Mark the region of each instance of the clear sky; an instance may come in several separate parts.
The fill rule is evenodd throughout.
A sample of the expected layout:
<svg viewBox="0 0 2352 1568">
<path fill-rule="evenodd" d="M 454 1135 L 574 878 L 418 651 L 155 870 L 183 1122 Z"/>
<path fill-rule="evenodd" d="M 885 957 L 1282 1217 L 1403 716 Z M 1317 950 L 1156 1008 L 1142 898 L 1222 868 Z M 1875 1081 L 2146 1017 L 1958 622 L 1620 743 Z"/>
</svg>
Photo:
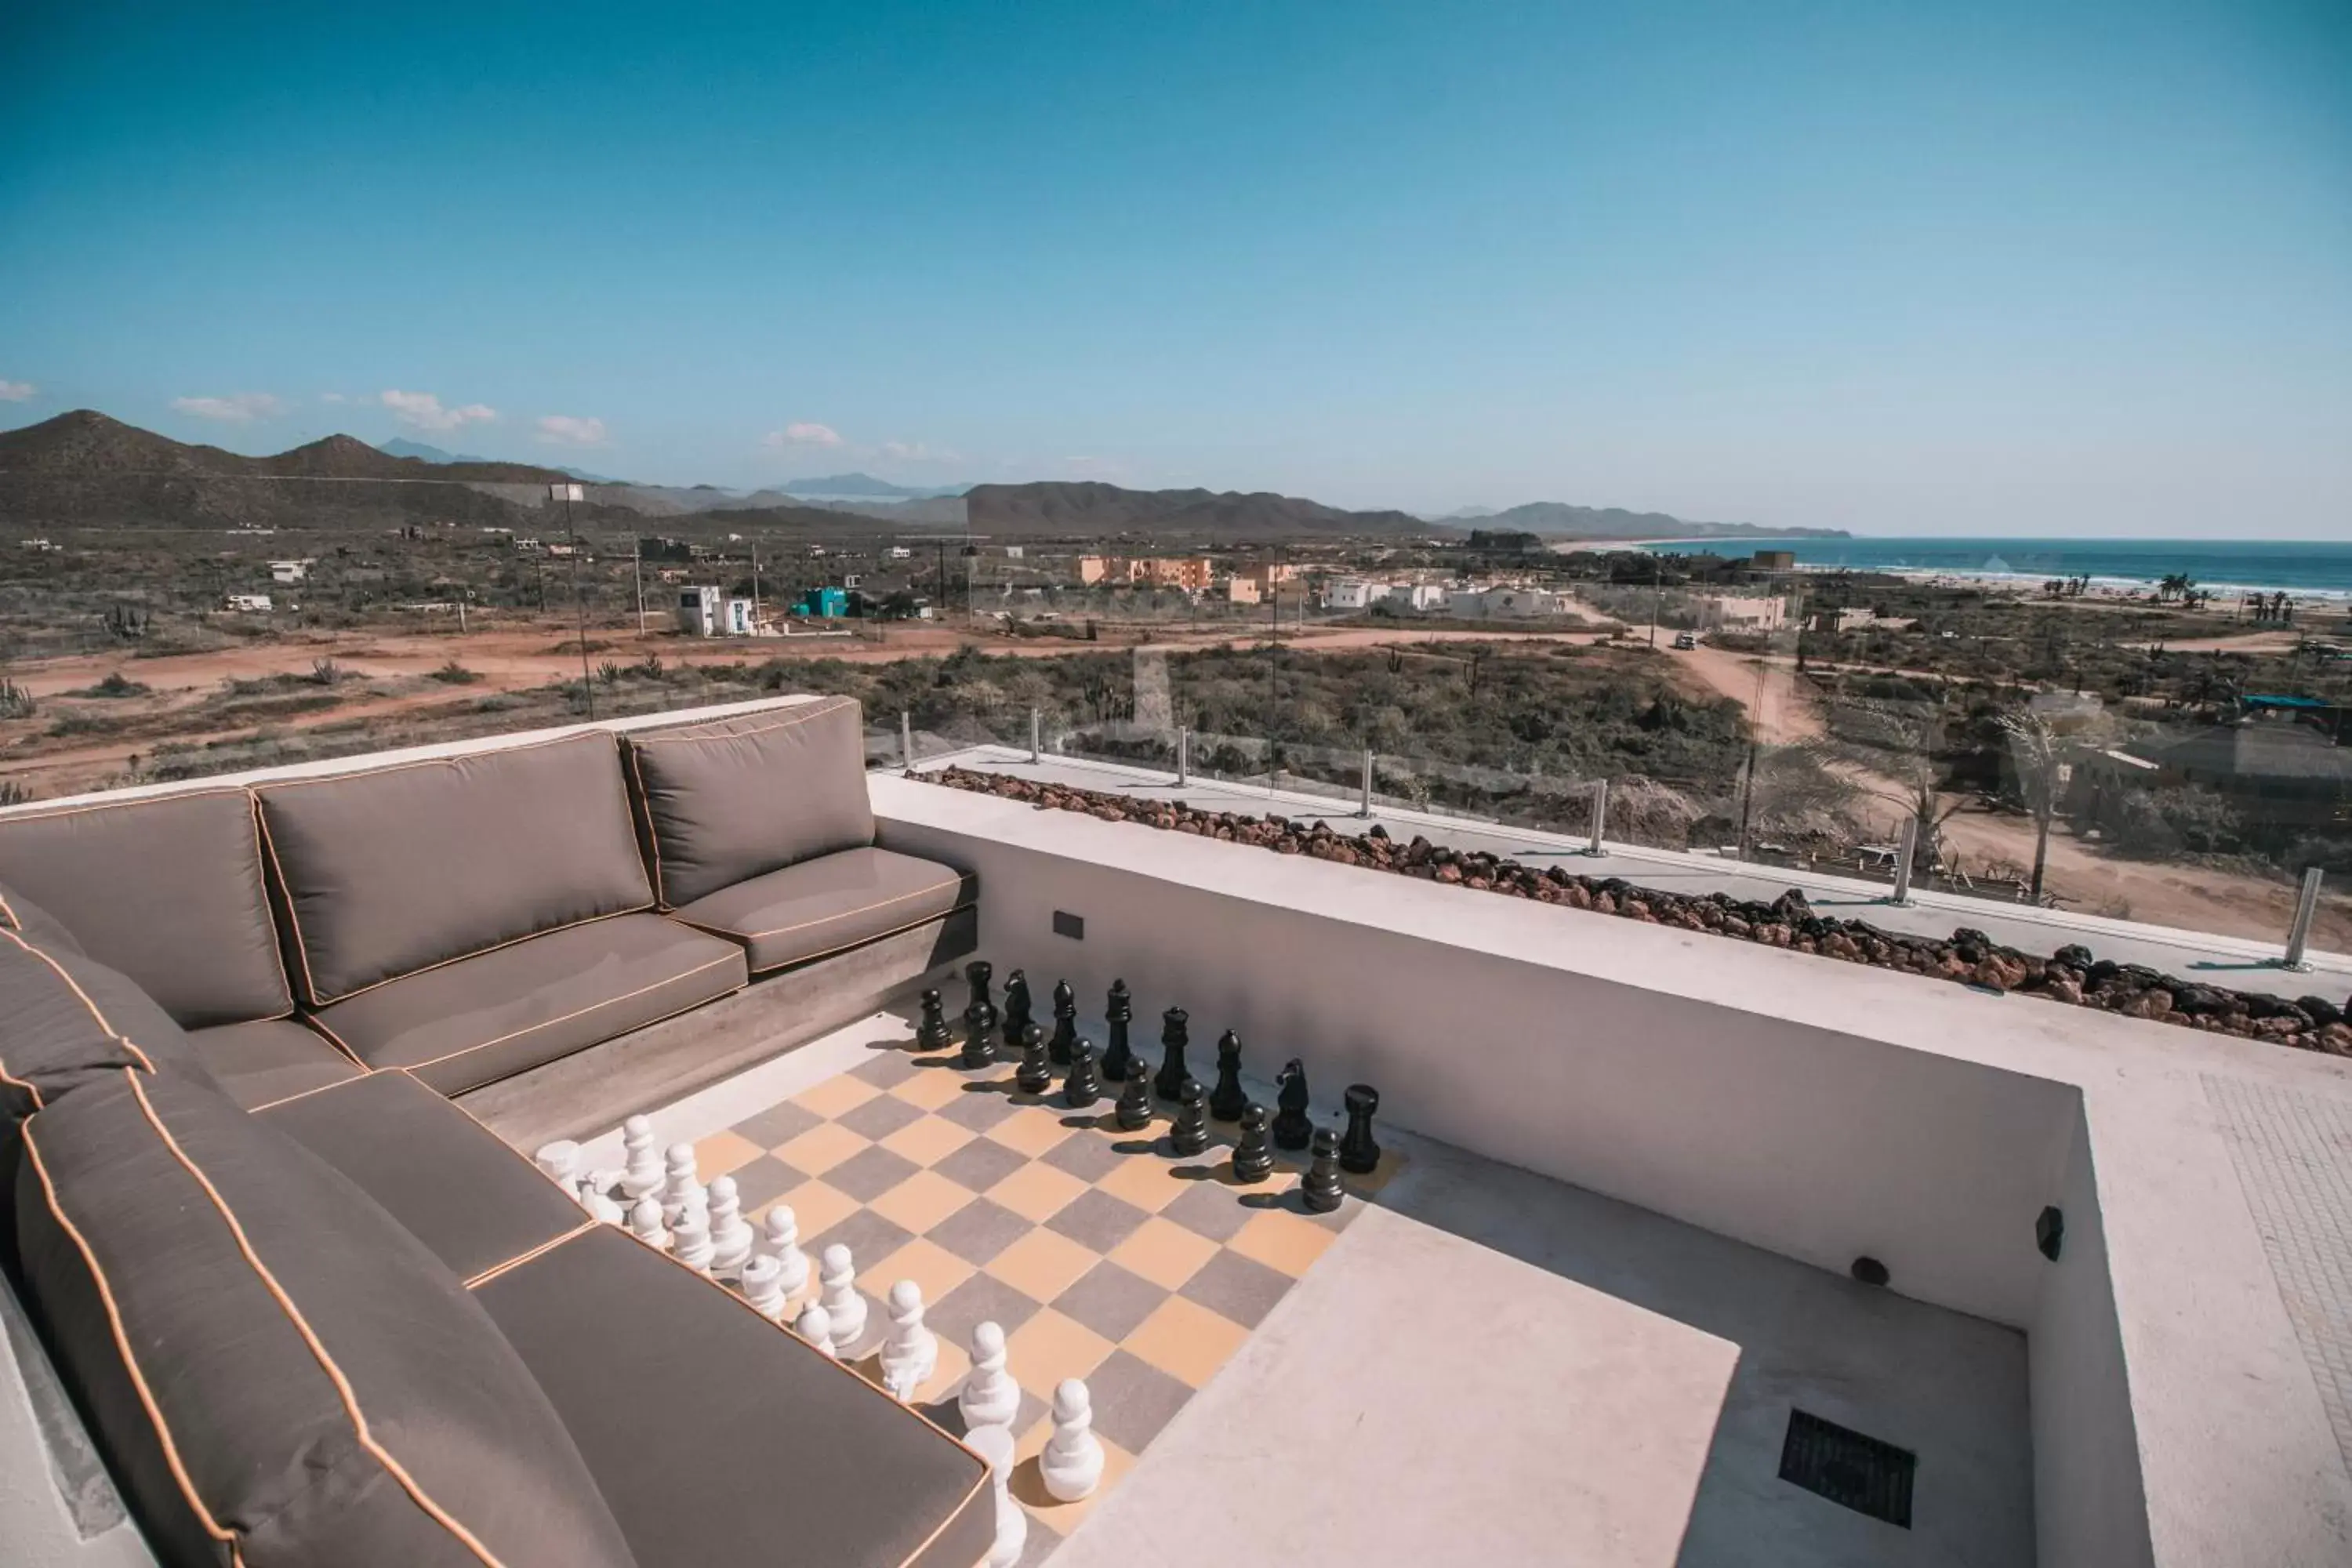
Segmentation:
<svg viewBox="0 0 2352 1568">
<path fill-rule="evenodd" d="M 1026 4 L 277 7 L 24 1 L 0 9 L 0 426 L 89 405 L 178 437 L 270 451 L 339 429 L 660 481 L 744 485 L 856 468 L 920 483 L 1064 477 L 1291 491 L 1339 504 L 1436 510 L 1549 500 L 1872 531 L 2352 538 L 2352 3 L 1804 4 Z"/>
</svg>

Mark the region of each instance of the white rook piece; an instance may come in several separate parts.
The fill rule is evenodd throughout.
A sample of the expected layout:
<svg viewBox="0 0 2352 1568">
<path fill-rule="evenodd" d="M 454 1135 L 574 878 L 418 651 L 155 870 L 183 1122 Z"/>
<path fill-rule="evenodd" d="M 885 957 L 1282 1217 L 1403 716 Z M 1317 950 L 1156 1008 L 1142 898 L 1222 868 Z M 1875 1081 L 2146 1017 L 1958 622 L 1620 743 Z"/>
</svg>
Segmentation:
<svg viewBox="0 0 2352 1568">
<path fill-rule="evenodd" d="M 821 1301 L 831 1321 L 833 1347 L 836 1352 L 847 1352 L 864 1333 L 867 1308 L 864 1298 L 856 1290 L 853 1260 L 849 1247 L 837 1242 L 824 1248 L 821 1260 Z"/>
<path fill-rule="evenodd" d="M 786 1307 L 786 1293 L 779 1286 L 779 1265 L 773 1258 L 761 1256 L 752 1258 L 744 1266 L 742 1279 L 745 1298 L 748 1303 L 772 1321 L 782 1321 Z"/>
<path fill-rule="evenodd" d="M 1019 1413 L 1020 1389 L 1007 1370 L 1006 1339 L 999 1323 L 984 1321 L 973 1330 L 971 1350 L 972 1367 L 959 1394 L 959 1408 L 967 1432 L 992 1426 L 1009 1426 Z"/>
<path fill-rule="evenodd" d="M 545 1174 L 568 1190 L 572 1188 L 578 1171 L 580 1146 L 575 1141 L 566 1139 L 551 1142 L 540 1147 L 534 1156 L 535 1163 Z"/>
<path fill-rule="evenodd" d="M 813 1299 L 803 1308 L 793 1326 L 798 1336 L 829 1358 L 835 1357 L 830 1316 L 820 1303 Z"/>
<path fill-rule="evenodd" d="M 916 1389 L 932 1374 L 938 1361 L 937 1337 L 924 1325 L 925 1310 L 919 1287 L 913 1280 L 902 1279 L 892 1286 L 888 1299 L 892 1327 L 881 1353 L 881 1368 L 887 1388 L 903 1402 L 910 1401 Z"/>
<path fill-rule="evenodd" d="M 628 1226 L 632 1235 L 660 1250 L 668 1250 L 670 1239 L 665 1226 L 660 1204 L 656 1198 L 649 1195 L 639 1200 L 629 1212 Z"/>
<path fill-rule="evenodd" d="M 709 1187 L 709 1224 L 713 1246 L 713 1268 L 719 1272 L 731 1272 L 741 1266 L 751 1252 L 755 1235 L 750 1224 L 741 1218 L 738 1189 L 732 1176 L 722 1175 L 714 1178 Z"/>
<path fill-rule="evenodd" d="M 808 1262 L 798 1243 L 799 1233 L 795 1213 L 788 1205 L 778 1203 L 770 1207 L 765 1216 L 765 1226 L 768 1244 L 779 1267 L 779 1287 L 786 1297 L 796 1295 L 806 1288 L 809 1270 Z"/>
<path fill-rule="evenodd" d="M 675 1227 L 681 1213 L 688 1207 L 707 1209 L 707 1196 L 697 1176 L 697 1161 L 691 1143 L 678 1142 L 668 1147 L 662 1200 L 665 1219 Z"/>
<path fill-rule="evenodd" d="M 674 1251 L 679 1261 L 698 1272 L 707 1274 L 711 1271 L 713 1251 L 707 1216 L 700 1209 L 690 1207 L 682 1212 L 673 1232 Z"/>
<path fill-rule="evenodd" d="M 1104 1465 L 1103 1449 L 1091 1430 L 1090 1395 L 1085 1383 L 1077 1379 L 1066 1379 L 1056 1388 L 1053 1404 L 1054 1431 L 1039 1459 L 1041 1477 L 1047 1492 L 1058 1501 L 1076 1502 L 1090 1495 L 1098 1483 Z"/>
<path fill-rule="evenodd" d="M 989 1464 L 995 1508 L 994 1542 L 985 1562 L 988 1568 L 1009 1568 L 1019 1560 L 1026 1540 L 1026 1515 L 1009 1492 L 1009 1476 L 1013 1464 L 1015 1443 L 1008 1426 L 984 1426 L 970 1431 L 963 1441 L 968 1449 Z"/>
<path fill-rule="evenodd" d="M 656 1194 L 663 1184 L 664 1171 L 649 1119 L 640 1114 L 625 1119 L 623 1129 L 625 1170 L 622 1179 L 623 1191 L 631 1201 Z"/>
</svg>

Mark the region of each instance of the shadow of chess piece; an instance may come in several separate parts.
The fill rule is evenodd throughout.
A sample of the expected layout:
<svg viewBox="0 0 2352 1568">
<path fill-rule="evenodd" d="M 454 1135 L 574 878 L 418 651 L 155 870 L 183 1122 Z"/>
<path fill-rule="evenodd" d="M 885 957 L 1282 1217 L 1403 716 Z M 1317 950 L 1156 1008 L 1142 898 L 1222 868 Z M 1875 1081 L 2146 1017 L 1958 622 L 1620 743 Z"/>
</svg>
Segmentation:
<svg viewBox="0 0 2352 1568">
<path fill-rule="evenodd" d="M 1232 1173 L 1236 1183 L 1255 1184 L 1264 1181 L 1272 1173 L 1274 1159 L 1269 1139 L 1269 1116 L 1264 1106 L 1253 1103 L 1245 1106 L 1240 1116 L 1240 1140 L 1232 1156 Z"/>
<path fill-rule="evenodd" d="M 935 1051 L 946 1048 L 952 1041 L 952 1032 L 944 1017 L 941 994 L 936 989 L 926 989 L 921 993 L 919 1023 L 915 1037 L 916 1047 L 922 1050 Z"/>
<path fill-rule="evenodd" d="M 966 1033 L 961 1061 L 966 1068 L 984 1067 L 997 1060 L 993 1034 L 998 1021 L 998 1011 L 989 994 L 993 966 L 985 961 L 974 961 L 965 965 L 965 976 L 971 992 L 963 1017 Z"/>
<path fill-rule="evenodd" d="M 1076 1039 L 1076 1006 L 1074 991 L 1067 980 L 1057 982 L 1052 994 L 1052 1007 L 1055 1025 L 1049 1043 L 1049 1057 L 1055 1066 L 1068 1067 L 1072 1060 L 1072 1048 Z"/>
<path fill-rule="evenodd" d="M 1129 1043 L 1129 1026 L 1132 1016 L 1132 999 L 1124 979 L 1117 979 L 1112 983 L 1107 1002 L 1108 1040 L 1100 1063 L 1102 1078 L 1110 1082 L 1124 1082 L 1137 1068 Z"/>
<path fill-rule="evenodd" d="M 1216 1121 L 1229 1122 L 1239 1119 L 1247 1100 L 1240 1082 L 1240 1066 L 1243 1045 L 1237 1031 L 1228 1028 L 1217 1041 L 1217 1080 L 1209 1100 L 1209 1112 Z"/>
<path fill-rule="evenodd" d="M 1182 1008 L 1171 1006 L 1163 1015 L 1162 1061 L 1153 1083 L 1159 1099 L 1173 1101 L 1179 1100 L 1183 1083 L 1190 1080 L 1185 1057 L 1188 1042 L 1188 1016 Z"/>
<path fill-rule="evenodd" d="M 1151 1088 L 1150 1079 L 1141 1063 L 1133 1063 L 1131 1074 L 1123 1083 L 1115 1106 L 1117 1124 L 1122 1131 L 1134 1131 L 1147 1127 L 1151 1120 Z"/>
<path fill-rule="evenodd" d="M 1100 1098 L 1100 1085 L 1097 1071 L 1095 1048 L 1090 1041 L 1081 1037 L 1073 1042 L 1070 1052 L 1070 1068 L 1064 1083 L 1064 1103 L 1074 1110 L 1092 1107 Z"/>
<path fill-rule="evenodd" d="M 1339 1208 L 1344 1194 L 1339 1169 L 1339 1136 L 1333 1129 L 1325 1128 L 1315 1130 L 1312 1139 L 1313 1154 L 1311 1167 L 1302 1182 L 1301 1194 L 1307 1210 L 1318 1213 L 1328 1213 Z"/>
<path fill-rule="evenodd" d="M 1003 1043 L 1008 1050 L 1019 1051 L 1023 1046 L 1024 1032 L 1033 1021 L 1033 1000 L 1024 971 L 1016 968 L 1008 974 L 1005 984 L 1002 1032 Z"/>
<path fill-rule="evenodd" d="M 1051 1088 L 1052 1077 L 1043 1028 L 1032 1021 L 1024 1026 L 1022 1040 L 1022 1058 L 1016 1075 L 1016 1087 L 1023 1094 L 1042 1095 Z"/>
<path fill-rule="evenodd" d="M 1348 1120 L 1347 1127 L 1339 1148 L 1339 1160 L 1342 1170 L 1358 1174 L 1369 1173 L 1376 1168 L 1381 1152 L 1373 1133 L 1372 1120 L 1381 1101 L 1377 1089 L 1366 1084 L 1349 1085 L 1343 1096 Z"/>
<path fill-rule="evenodd" d="M 1178 1110 L 1171 1127 L 1171 1139 L 1172 1152 L 1178 1156 L 1190 1157 L 1205 1153 L 1210 1146 L 1210 1135 L 1207 1123 L 1206 1089 L 1195 1080 L 1188 1078 L 1181 1085 Z"/>
<path fill-rule="evenodd" d="M 1307 1116 L 1309 1099 L 1306 1076 L 1300 1059 L 1292 1058 L 1277 1076 L 1277 1112 L 1272 1123 L 1272 1137 L 1277 1148 L 1296 1152 L 1308 1147 L 1313 1130 Z"/>
</svg>

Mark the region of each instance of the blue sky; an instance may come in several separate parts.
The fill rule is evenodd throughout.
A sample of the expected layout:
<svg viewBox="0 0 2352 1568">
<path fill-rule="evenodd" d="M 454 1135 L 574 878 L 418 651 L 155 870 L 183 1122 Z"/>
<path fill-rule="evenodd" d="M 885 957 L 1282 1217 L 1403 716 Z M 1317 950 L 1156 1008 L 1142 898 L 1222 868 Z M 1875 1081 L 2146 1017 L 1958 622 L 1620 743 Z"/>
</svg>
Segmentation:
<svg viewBox="0 0 2352 1568">
<path fill-rule="evenodd" d="M 665 481 L 748 485 L 856 467 L 919 483 L 1044 477 L 1286 490 L 1343 504 L 1434 510 L 1550 500 L 1881 532 L 2352 536 L 2352 5 L 2323 4 L 1415 5 L 1291 4 L 647 6 L 143 7 L 32 0 L 0 16 L 0 425 L 89 405 L 178 437 L 270 451 L 338 429 Z"/>
</svg>

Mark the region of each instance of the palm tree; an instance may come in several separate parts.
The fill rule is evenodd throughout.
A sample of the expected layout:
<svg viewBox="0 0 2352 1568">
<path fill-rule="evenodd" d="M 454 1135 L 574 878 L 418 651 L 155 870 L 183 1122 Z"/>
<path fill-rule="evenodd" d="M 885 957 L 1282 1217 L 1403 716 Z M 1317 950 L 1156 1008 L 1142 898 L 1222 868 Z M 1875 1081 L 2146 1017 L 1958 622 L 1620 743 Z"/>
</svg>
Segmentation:
<svg viewBox="0 0 2352 1568">
<path fill-rule="evenodd" d="M 2037 827 L 2030 890 L 2031 900 L 2038 906 L 2042 895 L 2049 835 L 2062 795 L 2066 747 L 2040 715 L 2029 712 L 2001 715 L 1997 721 L 2008 736 L 2021 795 Z"/>
</svg>

